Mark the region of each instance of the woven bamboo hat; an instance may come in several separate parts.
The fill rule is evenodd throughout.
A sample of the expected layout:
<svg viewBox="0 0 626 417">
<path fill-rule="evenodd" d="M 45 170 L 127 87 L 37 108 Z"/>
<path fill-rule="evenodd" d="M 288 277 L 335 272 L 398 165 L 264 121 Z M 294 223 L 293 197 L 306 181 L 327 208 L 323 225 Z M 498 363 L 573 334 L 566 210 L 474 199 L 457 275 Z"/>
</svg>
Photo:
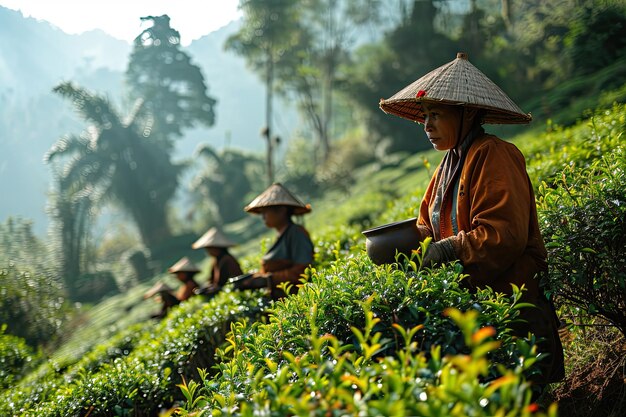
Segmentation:
<svg viewBox="0 0 626 417">
<path fill-rule="evenodd" d="M 469 62 L 466 53 L 458 52 L 456 59 L 430 72 L 387 99 L 380 99 L 379 107 L 386 113 L 390 113 L 417 122 L 424 123 L 424 116 L 422 107 L 423 103 L 434 103 L 466 106 L 484 109 L 483 122 L 493 124 L 522 124 L 529 123 L 532 119 L 531 114 L 525 114 L 501 89 L 479 70 Z"/>
<path fill-rule="evenodd" d="M 235 246 L 235 243 L 226 237 L 220 230 L 215 227 L 211 228 L 202 236 L 195 242 L 192 244 L 192 248 L 195 249 L 205 248 L 209 247 L 224 248 Z"/>
<path fill-rule="evenodd" d="M 294 208 L 293 214 L 299 215 L 308 213 L 312 211 L 310 204 L 305 204 L 288 191 L 281 183 L 274 183 L 244 208 L 245 211 L 252 213 L 259 214 L 264 207 L 277 206 L 287 206 Z"/>
<path fill-rule="evenodd" d="M 157 282 L 143 295 L 144 299 L 147 299 L 157 294 L 165 292 L 169 292 L 173 291 L 171 287 L 168 286 L 168 285 L 161 282 Z"/>
<path fill-rule="evenodd" d="M 197 266 L 186 257 L 183 257 L 177 262 L 168 269 L 168 273 L 187 272 L 198 272 L 201 270 Z"/>
</svg>

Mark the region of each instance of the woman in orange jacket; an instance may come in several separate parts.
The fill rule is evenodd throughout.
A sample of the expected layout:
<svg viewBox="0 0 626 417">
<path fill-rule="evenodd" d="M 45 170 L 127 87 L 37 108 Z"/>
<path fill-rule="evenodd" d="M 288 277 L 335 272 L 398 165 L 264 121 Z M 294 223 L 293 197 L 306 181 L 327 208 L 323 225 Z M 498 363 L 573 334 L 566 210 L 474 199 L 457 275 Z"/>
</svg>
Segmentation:
<svg viewBox="0 0 626 417">
<path fill-rule="evenodd" d="M 471 288 L 490 287 L 499 292 L 511 294 L 512 284 L 525 287 L 524 299 L 537 307 L 522 309 L 521 316 L 527 324 L 514 329 L 521 337 L 530 331 L 542 340 L 538 348 L 550 355 L 548 361 L 541 361 L 542 375 L 537 382 L 544 383 L 560 381 L 564 376 L 563 353 L 557 330 L 558 320 L 553 308 L 539 287 L 537 275 L 547 270 L 546 251 L 539 229 L 534 193 L 525 168 L 525 159 L 516 146 L 484 132 L 483 123 L 528 123 L 531 119 L 504 92 L 468 61 L 466 54 L 459 53 L 456 59 L 427 74 L 380 104 L 382 110 L 423 124 L 426 136 L 436 150 L 447 152 L 431 179 L 420 207 L 418 227 L 422 240 L 431 236 L 432 241 L 424 255 L 423 265 L 428 267 L 456 260 L 462 264 Z"/>
</svg>

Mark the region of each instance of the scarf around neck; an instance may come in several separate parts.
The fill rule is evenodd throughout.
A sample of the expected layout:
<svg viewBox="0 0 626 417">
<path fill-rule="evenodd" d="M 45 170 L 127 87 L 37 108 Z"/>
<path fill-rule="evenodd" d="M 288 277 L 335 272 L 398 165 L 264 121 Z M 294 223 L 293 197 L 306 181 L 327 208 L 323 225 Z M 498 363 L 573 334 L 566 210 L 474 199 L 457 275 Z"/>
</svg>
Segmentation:
<svg viewBox="0 0 626 417">
<path fill-rule="evenodd" d="M 436 188 L 435 201 L 431 215 L 431 219 L 435 241 L 439 241 L 442 237 L 441 228 L 442 221 L 441 217 L 444 213 L 451 196 L 451 192 L 459 178 L 467 152 L 475 138 L 484 134 L 484 130 L 479 122 L 474 122 L 473 126 L 465 137 L 459 141 L 456 147 L 447 151 L 440 166 Z"/>
</svg>

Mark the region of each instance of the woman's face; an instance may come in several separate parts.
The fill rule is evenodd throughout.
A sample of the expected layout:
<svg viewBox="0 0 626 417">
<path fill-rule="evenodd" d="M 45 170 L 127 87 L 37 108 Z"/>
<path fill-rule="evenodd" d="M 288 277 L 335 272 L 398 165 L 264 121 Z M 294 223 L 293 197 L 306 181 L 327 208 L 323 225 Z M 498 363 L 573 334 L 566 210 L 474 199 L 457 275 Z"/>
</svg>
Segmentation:
<svg viewBox="0 0 626 417">
<path fill-rule="evenodd" d="M 272 206 L 268 207 L 261 208 L 261 216 L 263 220 L 268 228 L 279 228 L 283 226 L 288 220 L 288 216 L 286 207 L 282 206 Z"/>
<path fill-rule="evenodd" d="M 208 255 L 215 257 L 217 257 L 222 253 L 222 249 L 221 248 L 213 247 L 206 247 L 205 249 Z"/>
<path fill-rule="evenodd" d="M 192 276 L 191 273 L 183 271 L 177 271 L 176 274 L 177 279 L 182 282 L 186 282 L 190 280 Z"/>
<path fill-rule="evenodd" d="M 461 125 L 461 111 L 455 106 L 432 104 L 426 104 L 424 107 L 424 118 L 425 116 L 424 129 L 428 138 L 435 149 L 441 151 L 449 150 L 456 146 Z"/>
</svg>

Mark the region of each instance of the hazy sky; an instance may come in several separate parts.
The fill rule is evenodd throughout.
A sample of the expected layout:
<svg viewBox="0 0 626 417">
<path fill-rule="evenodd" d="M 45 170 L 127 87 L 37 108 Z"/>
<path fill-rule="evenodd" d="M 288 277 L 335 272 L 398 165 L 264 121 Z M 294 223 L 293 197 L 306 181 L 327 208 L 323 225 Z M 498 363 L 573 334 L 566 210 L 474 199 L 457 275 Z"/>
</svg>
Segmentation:
<svg viewBox="0 0 626 417">
<path fill-rule="evenodd" d="M 94 29 L 100 29 L 117 38 L 131 42 L 143 29 L 139 18 L 143 16 L 168 14 L 171 19 L 171 26 L 181 33 L 181 44 L 186 45 L 200 37 L 218 29 L 239 17 L 241 13 L 237 10 L 238 0 L 46 0 L 0 0 L 0 5 L 14 10 L 21 10 L 25 16 L 48 21 L 68 33 L 75 34 Z"/>
</svg>

